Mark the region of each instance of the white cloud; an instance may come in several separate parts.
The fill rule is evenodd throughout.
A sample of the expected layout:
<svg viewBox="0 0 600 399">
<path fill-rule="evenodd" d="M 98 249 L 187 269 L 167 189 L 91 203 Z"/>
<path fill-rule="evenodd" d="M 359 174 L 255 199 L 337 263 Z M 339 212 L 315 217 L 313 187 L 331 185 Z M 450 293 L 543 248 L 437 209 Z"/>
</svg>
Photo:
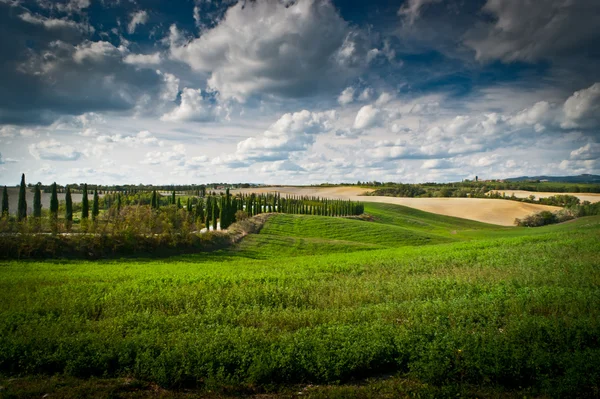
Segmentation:
<svg viewBox="0 0 600 399">
<path fill-rule="evenodd" d="M 69 161 L 74 161 L 79 159 L 82 154 L 73 147 L 69 145 L 64 145 L 53 139 L 44 141 L 29 145 L 29 151 L 32 156 L 39 160 Z"/>
<path fill-rule="evenodd" d="M 98 130 L 94 128 L 88 128 L 79 133 L 80 136 L 87 137 L 95 137 L 99 135 L 100 134 Z"/>
<path fill-rule="evenodd" d="M 101 135 L 96 138 L 97 142 L 107 144 L 117 143 L 121 144 L 125 144 L 135 146 L 141 145 L 156 146 L 162 146 L 163 142 L 159 140 L 148 131 L 139 131 L 136 135 L 126 136 L 120 134 L 110 135 Z"/>
<path fill-rule="evenodd" d="M 164 86 L 161 95 L 161 99 L 165 101 L 171 102 L 176 100 L 179 93 L 179 89 L 180 79 L 174 75 L 169 73 L 164 73 L 157 69 L 157 74 L 163 77 Z"/>
<path fill-rule="evenodd" d="M 136 28 L 138 25 L 142 25 L 148 22 L 148 15 L 146 11 L 138 11 L 136 12 L 131 14 L 131 19 L 128 25 L 128 32 L 131 34 L 135 33 Z"/>
<path fill-rule="evenodd" d="M 170 122 L 179 121 L 212 121 L 217 119 L 223 114 L 227 114 L 228 110 L 223 105 L 213 105 L 209 100 L 204 98 L 201 89 L 184 88 L 181 94 L 181 103 L 171 111 L 165 114 L 161 118 L 161 120 Z"/>
<path fill-rule="evenodd" d="M 365 88 L 361 93 L 359 96 L 359 100 L 362 101 L 369 101 L 372 97 L 374 92 L 372 88 Z"/>
<path fill-rule="evenodd" d="M 71 20 L 65 19 L 49 18 L 38 15 L 34 15 L 28 12 L 26 12 L 18 16 L 20 19 L 24 21 L 32 24 L 44 26 L 47 30 L 68 29 L 73 29 L 90 34 L 95 32 L 95 30 L 91 25 L 87 24 L 78 23 Z"/>
<path fill-rule="evenodd" d="M 409 24 L 413 24 L 416 19 L 419 18 L 422 8 L 430 4 L 438 3 L 443 0 L 407 0 L 405 4 L 398 10 L 398 15 L 406 18 Z"/>
<path fill-rule="evenodd" d="M 352 103 L 354 100 L 355 89 L 352 87 L 348 87 L 342 91 L 338 98 L 338 102 L 342 105 L 346 105 Z"/>
<path fill-rule="evenodd" d="M 575 160 L 596 160 L 600 159 L 600 143 L 589 143 L 579 148 L 570 152 L 570 159 Z"/>
<path fill-rule="evenodd" d="M 388 103 L 393 99 L 393 95 L 387 92 L 382 92 L 384 93 L 381 93 L 377 100 L 376 99 L 375 105 L 380 106 L 384 105 Z"/>
<path fill-rule="evenodd" d="M 26 137 L 39 137 L 39 133 L 36 130 L 27 128 L 25 129 L 21 129 L 19 133 L 20 133 L 21 136 Z"/>
<path fill-rule="evenodd" d="M 563 108 L 564 118 L 562 125 L 565 128 L 598 126 L 600 125 L 600 83 L 595 83 L 589 88 L 577 91 L 565 101 Z"/>
<path fill-rule="evenodd" d="M 125 56 L 123 60 L 126 64 L 141 65 L 141 66 L 148 65 L 156 65 L 161 63 L 161 57 L 159 52 L 151 54 L 129 54 Z"/>
<path fill-rule="evenodd" d="M 305 95 L 327 87 L 338 86 L 350 76 L 354 76 L 366 66 L 360 35 L 351 30 L 347 22 L 342 19 L 329 0 L 306 0 L 293 3 L 263 1 L 239 3 L 229 8 L 222 19 L 214 28 L 204 31 L 200 36 L 184 45 L 177 28 L 172 28 L 170 37 L 171 53 L 172 58 L 185 62 L 194 70 L 210 74 L 208 83 L 211 88 L 219 91 L 223 98 L 234 98 L 242 102 L 250 95 L 259 93 L 290 97 Z"/>
<path fill-rule="evenodd" d="M 553 106 L 545 101 L 539 101 L 531 107 L 523 110 L 508 119 L 508 123 L 512 125 L 521 126 L 527 125 L 530 126 L 534 126 L 535 131 L 539 132 L 545 130 L 545 124 L 551 121 L 554 113 Z"/>
<path fill-rule="evenodd" d="M 100 41 L 96 42 L 90 41 L 84 41 L 84 42 L 76 46 L 73 54 L 73 58 L 76 63 L 80 64 L 88 60 L 99 63 L 103 62 L 107 58 L 117 57 L 121 58 L 122 54 L 127 50 L 123 47 L 117 48 L 110 43 L 105 41 Z"/>
<path fill-rule="evenodd" d="M 382 114 L 380 110 L 372 105 L 366 105 L 361 108 L 356 115 L 353 127 L 356 129 L 366 129 L 380 125 L 382 122 Z"/>
<path fill-rule="evenodd" d="M 451 162 L 445 159 L 430 159 L 432 160 L 427 160 L 423 162 L 421 168 L 426 169 L 446 169 L 453 168 L 454 166 Z"/>
<path fill-rule="evenodd" d="M 315 113 L 304 110 L 299 112 L 285 114 L 260 136 L 246 139 L 238 143 L 235 157 L 223 160 L 226 163 L 238 164 L 249 161 L 261 162 L 266 161 L 275 161 L 288 159 L 290 153 L 305 151 L 314 143 L 318 134 L 329 132 L 334 128 L 333 123 L 337 117 L 335 111 L 331 111 Z"/>
</svg>

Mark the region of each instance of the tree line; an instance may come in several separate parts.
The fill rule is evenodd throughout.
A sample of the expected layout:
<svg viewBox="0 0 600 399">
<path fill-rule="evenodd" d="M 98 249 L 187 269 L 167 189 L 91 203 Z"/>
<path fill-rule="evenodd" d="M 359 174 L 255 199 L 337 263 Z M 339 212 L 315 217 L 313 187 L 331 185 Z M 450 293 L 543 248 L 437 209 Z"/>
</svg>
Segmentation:
<svg viewBox="0 0 600 399">
<path fill-rule="evenodd" d="M 50 187 L 50 205 L 48 211 L 42 210 L 42 188 L 39 183 L 34 186 L 33 212 L 30 216 L 30 224 L 34 232 L 46 231 L 48 226 L 51 232 L 70 231 L 89 232 L 104 232 L 127 228 L 138 234 L 155 234 L 199 231 L 203 228 L 209 230 L 226 229 L 233 223 L 263 213 L 284 213 L 340 217 L 358 215 L 364 213 L 364 205 L 358 202 L 310 197 L 282 196 L 278 193 L 254 194 L 256 193 L 231 195 L 229 188 L 219 194 L 207 192 L 205 197 L 201 196 L 202 192 L 196 192 L 192 195 L 181 196 L 174 190 L 168 195 L 161 194 L 157 188 L 151 191 L 133 190 L 126 192 L 111 192 L 100 195 L 98 188 L 89 190 L 87 184 L 81 186 L 82 198 L 80 203 L 73 202 L 71 187 L 66 185 L 64 202 L 58 200 L 59 187 L 54 182 Z M 3 223 L 0 227 L 2 231 L 15 231 L 27 223 L 27 208 L 25 176 L 23 173 L 21 180 L 16 216 L 17 225 L 10 224 L 8 192 L 4 186 L 2 205 Z M 92 191 L 91 205 L 89 200 L 90 191 Z"/>
</svg>

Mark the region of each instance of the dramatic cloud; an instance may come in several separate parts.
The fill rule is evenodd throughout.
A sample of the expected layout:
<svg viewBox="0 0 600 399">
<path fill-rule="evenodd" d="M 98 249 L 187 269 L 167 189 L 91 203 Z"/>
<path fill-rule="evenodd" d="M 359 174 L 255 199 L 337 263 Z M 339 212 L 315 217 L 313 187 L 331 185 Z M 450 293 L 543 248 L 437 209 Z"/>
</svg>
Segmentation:
<svg viewBox="0 0 600 399">
<path fill-rule="evenodd" d="M 544 0 L 534 1 L 512 0 L 487 0 L 482 10 L 493 18 L 492 22 L 479 24 L 467 33 L 465 43 L 475 50 L 477 59 L 482 61 L 501 60 L 505 62 L 520 61 L 534 62 L 538 60 L 579 53 L 597 46 L 600 33 L 597 28 L 600 23 L 600 3 L 594 0 Z"/>
<path fill-rule="evenodd" d="M 585 127 L 595 126 L 596 128 L 600 128 L 600 83 L 594 83 L 591 87 L 576 92 L 566 100 L 563 108 L 565 117 L 563 124 L 563 127 L 569 128 L 582 126 Z"/>
<path fill-rule="evenodd" d="M 290 97 L 307 95 L 328 87 L 339 87 L 345 79 L 358 73 L 366 64 L 366 54 L 363 50 L 359 34 L 351 29 L 329 1 L 307 0 L 293 3 L 266 1 L 238 3 L 229 9 L 222 20 L 213 28 L 202 33 L 200 37 L 185 44 L 179 45 L 181 38 L 177 30 L 171 31 L 171 56 L 188 64 L 192 69 L 209 74 L 208 85 L 222 94 L 223 98 L 234 98 L 243 101 L 252 94 L 273 94 L 284 97 Z"/>
</svg>

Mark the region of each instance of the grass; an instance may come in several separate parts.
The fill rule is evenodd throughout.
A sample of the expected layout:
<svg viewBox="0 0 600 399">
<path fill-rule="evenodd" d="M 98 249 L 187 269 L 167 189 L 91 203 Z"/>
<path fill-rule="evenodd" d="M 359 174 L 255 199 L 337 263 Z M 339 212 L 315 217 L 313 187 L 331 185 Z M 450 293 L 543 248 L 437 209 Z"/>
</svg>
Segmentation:
<svg viewBox="0 0 600 399">
<path fill-rule="evenodd" d="M 7 395 L 24 396 L 44 385 L 57 392 L 62 389 L 42 375 L 64 375 L 73 391 L 95 385 L 118 389 L 110 395 L 127 398 L 133 392 L 117 390 L 127 381 L 138 381 L 140 393 L 160 386 L 166 396 L 184 396 L 187 388 L 204 394 L 253 393 L 289 393 L 315 383 L 321 387 L 307 389 L 304 395 L 318 397 L 505 395 L 597 396 L 600 371 L 600 217 L 581 218 L 573 222 L 536 229 L 505 228 L 429 214 L 393 205 L 371 204 L 366 208 L 374 222 L 277 214 L 259 232 L 226 251 L 160 260 L 8 262 L 0 263 L 0 370 Z"/>
</svg>

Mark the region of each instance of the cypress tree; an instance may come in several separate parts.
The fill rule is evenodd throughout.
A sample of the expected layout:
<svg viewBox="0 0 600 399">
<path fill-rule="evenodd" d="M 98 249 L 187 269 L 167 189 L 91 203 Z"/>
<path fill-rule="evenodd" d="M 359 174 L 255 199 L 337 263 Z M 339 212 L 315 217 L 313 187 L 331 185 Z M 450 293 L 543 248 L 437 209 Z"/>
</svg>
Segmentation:
<svg viewBox="0 0 600 399">
<path fill-rule="evenodd" d="M 84 219 L 88 219 L 89 217 L 89 210 L 88 193 L 87 184 L 84 184 L 82 200 L 82 209 L 81 218 Z"/>
<path fill-rule="evenodd" d="M 209 229 L 210 223 L 212 216 L 212 202 L 211 197 L 207 197 L 206 200 L 206 205 L 205 220 L 205 224 L 208 231 Z"/>
<path fill-rule="evenodd" d="M 25 180 L 25 176 L 23 173 L 21 181 L 18 200 L 17 217 L 19 221 L 26 219 L 27 215 L 26 189 Z"/>
<path fill-rule="evenodd" d="M 177 208 L 180 209 L 182 208 L 181 199 L 182 198 L 178 198 L 177 201 Z"/>
<path fill-rule="evenodd" d="M 7 188 L 5 185 L 3 189 L 2 204 L 2 216 L 8 217 L 9 213 L 9 201 Z"/>
<path fill-rule="evenodd" d="M 212 197 L 213 201 L 212 207 L 213 213 L 212 218 L 212 222 L 213 230 L 216 231 L 218 226 L 217 225 L 217 221 L 219 213 L 219 208 L 218 206 L 216 197 Z"/>
<path fill-rule="evenodd" d="M 58 207 L 59 205 L 57 195 L 57 186 L 55 182 L 54 182 L 52 186 L 50 205 L 50 207 L 51 217 L 56 219 L 58 215 Z"/>
<path fill-rule="evenodd" d="M 121 195 L 119 192 L 117 195 L 116 205 L 117 213 L 120 213 L 121 205 Z"/>
<path fill-rule="evenodd" d="M 176 204 L 176 194 L 174 190 L 172 192 L 171 204 L 174 205 Z"/>
<path fill-rule="evenodd" d="M 97 188 L 94 192 L 93 198 L 92 213 L 92 220 L 95 222 L 99 214 L 99 200 L 98 191 Z"/>
<path fill-rule="evenodd" d="M 186 209 L 188 213 L 189 211 L 191 214 L 192 209 L 192 205 L 189 196 L 187 199 Z"/>
<path fill-rule="evenodd" d="M 195 210 L 195 216 L 196 220 L 200 220 L 201 223 L 204 223 L 204 216 L 203 203 L 202 199 L 199 199 Z"/>
<path fill-rule="evenodd" d="M 34 198 L 33 211 L 33 215 L 36 219 L 41 217 L 42 210 L 41 195 L 40 185 L 38 183 L 35 187 Z"/>
<path fill-rule="evenodd" d="M 70 187 L 67 187 L 65 197 L 65 206 L 66 210 L 65 213 L 65 218 L 67 222 L 72 222 L 73 218 L 73 206 L 71 192 Z"/>
</svg>

